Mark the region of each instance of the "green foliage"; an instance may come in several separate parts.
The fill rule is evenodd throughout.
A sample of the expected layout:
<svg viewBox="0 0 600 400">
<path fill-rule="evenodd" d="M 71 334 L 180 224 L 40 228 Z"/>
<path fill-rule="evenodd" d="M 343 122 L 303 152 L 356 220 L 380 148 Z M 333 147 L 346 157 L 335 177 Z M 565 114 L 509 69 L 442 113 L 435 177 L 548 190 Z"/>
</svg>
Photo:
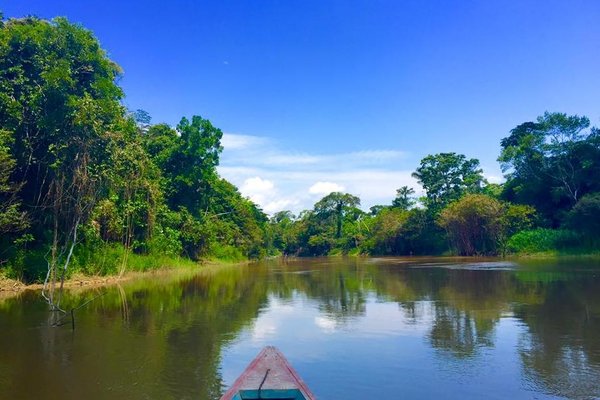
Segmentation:
<svg viewBox="0 0 600 400">
<path fill-rule="evenodd" d="M 502 255 L 506 255 L 507 251 L 508 240 L 515 234 L 519 232 L 531 229 L 534 225 L 537 218 L 536 210 L 533 207 L 525 205 L 517 205 L 508 203 L 504 203 L 503 208 L 503 213 L 500 219 L 501 228 L 500 235 L 498 239 L 498 243 L 499 249 Z"/>
<path fill-rule="evenodd" d="M 591 240 L 598 243 L 600 235 L 600 193 L 591 193 L 582 197 L 568 214 L 567 219 L 567 225 L 571 228 L 587 235 Z"/>
<path fill-rule="evenodd" d="M 562 251 L 579 247 L 581 244 L 580 239 L 582 238 L 576 232 L 564 229 L 555 230 L 544 228 L 539 228 L 531 230 L 522 231 L 514 235 L 509 239 L 507 247 L 510 252 L 521 254 L 527 254 L 544 253 Z"/>
<path fill-rule="evenodd" d="M 442 253 L 445 248 L 443 232 L 435 223 L 430 214 L 426 210 L 415 208 L 406 211 L 396 207 L 390 207 L 383 210 L 369 221 L 369 229 L 364 242 L 361 246 L 362 252 L 370 254 L 383 255 L 434 255 Z"/>
<path fill-rule="evenodd" d="M 123 110 L 120 100 L 123 94 L 115 82 L 121 71 L 106 55 L 90 32 L 61 18 L 57 18 L 51 22 L 32 18 L 9 20 L 0 28 L 0 114 L 1 128 L 12 132 L 15 140 L 13 155 L 18 163 L 14 177 L 25 185 L 19 193 L 24 203 L 36 207 L 52 204 L 61 208 L 58 218 L 69 220 L 82 197 L 76 192 L 98 183 L 106 157 L 107 133 L 121 117 Z M 34 224 L 39 224 L 45 218 L 36 218 Z"/>
<path fill-rule="evenodd" d="M 294 222 L 295 216 L 289 211 L 285 210 L 276 213 L 272 216 L 269 222 L 270 240 L 270 247 L 280 250 L 284 254 L 293 254 L 296 250 L 294 247 L 295 241 Z"/>
<path fill-rule="evenodd" d="M 314 212 L 319 219 L 328 223 L 333 223 L 335 220 L 335 238 L 339 239 L 341 236 L 344 217 L 355 210 L 352 210 L 360 205 L 360 199 L 357 197 L 347 193 L 333 192 L 319 200 L 314 207 Z"/>
<path fill-rule="evenodd" d="M 20 186 L 14 184 L 10 179 L 15 167 L 16 163 L 10 152 L 10 146 L 13 141 L 9 131 L 0 130 L 0 234 L 4 240 L 10 240 L 17 233 L 22 231 L 28 227 L 29 223 L 26 213 L 21 210 L 21 205 L 17 195 Z"/>
<path fill-rule="evenodd" d="M 414 206 L 416 202 L 412 196 L 414 195 L 415 191 L 407 186 L 402 186 L 401 188 L 397 189 L 396 194 L 396 198 L 392 202 L 392 207 L 399 208 L 403 210 L 407 210 L 413 206 Z"/>
<path fill-rule="evenodd" d="M 494 255 L 506 252 L 506 242 L 508 238 L 518 231 L 530 228 L 534 219 L 535 210 L 529 206 L 505 204 L 489 196 L 481 194 L 468 194 L 445 208 L 440 214 L 438 222 L 446 231 L 452 246 L 459 255 Z"/>
<path fill-rule="evenodd" d="M 151 237 L 146 242 L 148 254 L 162 254 L 171 257 L 180 257 L 183 253 L 183 246 L 181 232 L 178 227 L 179 227 L 180 216 L 179 213 L 171 211 L 165 206 L 161 206 L 157 215 L 157 223 L 154 228 Z"/>
<path fill-rule="evenodd" d="M 211 254 L 211 258 L 218 260 L 230 262 L 237 262 L 249 259 L 246 255 L 244 255 L 240 249 L 230 245 L 225 245 L 215 244 L 212 248 Z"/>
<path fill-rule="evenodd" d="M 269 220 L 262 210 L 217 173 L 223 132 L 198 115 L 182 119 L 175 129 L 165 124 L 152 125 L 150 115 L 141 109 L 129 113 L 122 104 L 123 92 L 117 83 L 121 70 L 107 55 L 91 32 L 62 18 L 49 21 L 27 18 L 4 20 L 0 26 L 0 268 L 9 275 L 30 281 L 43 279 L 50 267 L 56 280 L 60 267 L 71 262 L 73 271 L 104 274 L 119 271 L 124 267 L 140 270 L 161 266 L 168 260 L 218 258 L 233 261 L 275 254 L 313 256 L 332 254 L 440 254 L 447 250 L 443 226 L 452 245 L 459 254 L 489 254 L 559 249 L 573 246 L 574 238 L 593 246 L 600 231 L 600 130 L 590 127 L 588 118 L 548 112 L 533 122 L 521 123 L 501 142 L 502 152 L 499 159 L 507 176 L 505 185 L 486 184 L 478 161 L 453 152 L 425 156 L 414 174 L 427 193 L 421 208 L 415 207 L 414 190 L 406 186 L 399 188 L 392 204 L 372 207 L 369 214 L 360 210 L 360 198 L 346 193 L 333 192 L 296 217 L 289 212 L 279 212 Z M 539 226 L 569 227 L 574 231 L 533 229 Z"/>
<path fill-rule="evenodd" d="M 467 159 L 463 154 L 449 153 L 441 153 L 434 155 L 429 155 L 422 159 L 420 165 L 412 175 L 416 178 L 426 191 L 425 204 L 429 210 L 436 214 L 451 202 L 457 200 L 466 193 L 477 193 L 481 191 L 485 181 L 482 174 L 482 170 L 479 167 L 479 161 L 475 159 Z"/>
<path fill-rule="evenodd" d="M 0 231 L 0 258 L 10 260 L 0 265 L 29 280 L 40 280 L 49 264 L 56 272 L 65 263 L 88 273 L 111 273 L 146 255 L 177 258 L 183 255 L 194 260 L 214 256 L 235 259 L 265 256 L 267 218 L 256 205 L 241 196 L 235 187 L 218 176 L 216 170 L 219 160 L 222 132 L 207 120 L 197 116 L 182 119 L 175 130 L 164 124 L 152 126 L 150 114 L 140 109 L 130 114 L 121 103 L 123 92 L 116 82 L 122 71 L 108 57 L 91 32 L 62 18 L 51 21 L 27 18 L 6 20 L 0 27 Z M 28 255 L 47 255 L 48 261 L 34 262 Z M 71 246 L 75 246 L 74 258 L 69 257 Z"/>
<path fill-rule="evenodd" d="M 447 231 L 449 239 L 459 255 L 487 255 L 496 253 L 498 239 L 502 228 L 500 221 L 503 209 L 500 202 L 485 195 L 469 194 L 447 206 L 439 215 L 439 224 Z"/>
<path fill-rule="evenodd" d="M 382 255 L 389 254 L 400 254 L 398 241 L 400 237 L 400 230 L 407 221 L 409 213 L 400 208 L 386 208 L 379 212 L 373 220 L 370 231 L 369 238 L 363 247 L 365 251 L 369 253 Z"/>
<path fill-rule="evenodd" d="M 571 116 L 561 113 L 547 113 L 537 118 L 537 122 L 526 122 L 511 130 L 510 136 L 501 141 L 502 150 L 499 160 L 506 174 L 507 182 L 504 188 L 504 198 L 510 201 L 534 206 L 552 226 L 559 226 L 567 212 L 587 193 L 600 190 L 600 136 L 596 128 L 588 129 L 590 123 L 588 117 Z"/>
<path fill-rule="evenodd" d="M 482 189 L 481 193 L 493 198 L 500 200 L 502 196 L 503 190 L 503 185 L 501 184 L 487 183 Z"/>
<path fill-rule="evenodd" d="M 146 147 L 165 177 L 165 191 L 169 205 L 173 210 L 183 206 L 195 216 L 199 218 L 201 210 L 205 210 L 210 198 L 209 192 L 211 183 L 219 179 L 215 168 L 218 164 L 219 155 L 222 150 L 220 143 L 222 131 L 214 127 L 209 121 L 198 116 L 193 116 L 191 121 L 184 117 L 177 126 L 177 132 L 164 125 L 149 129 L 146 141 Z"/>
<path fill-rule="evenodd" d="M 140 254 L 130 253 L 128 249 L 117 243 L 108 243 L 100 246 L 96 245 L 92 246 L 86 245 L 79 246 L 74 257 L 73 266 L 70 270 L 70 274 L 77 273 L 81 273 L 87 275 L 113 275 L 118 273 L 123 266 L 123 262 L 125 262 L 125 268 L 130 271 L 142 272 L 161 268 L 186 267 L 197 267 L 197 264 L 187 259 L 169 255 L 162 253 L 156 253 Z"/>
<path fill-rule="evenodd" d="M 375 205 L 369 208 L 369 210 L 371 216 L 375 216 L 385 209 L 389 207 L 388 206 L 380 205 Z"/>
</svg>

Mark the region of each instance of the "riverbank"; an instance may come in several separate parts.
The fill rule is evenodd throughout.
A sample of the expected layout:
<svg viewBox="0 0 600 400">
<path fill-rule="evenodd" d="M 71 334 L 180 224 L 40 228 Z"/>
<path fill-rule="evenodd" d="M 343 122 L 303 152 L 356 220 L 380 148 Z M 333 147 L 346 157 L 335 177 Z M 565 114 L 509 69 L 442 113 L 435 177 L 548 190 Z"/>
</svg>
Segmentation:
<svg viewBox="0 0 600 400">
<path fill-rule="evenodd" d="M 234 261 L 214 259 L 195 262 L 183 258 L 180 262 L 171 262 L 156 268 L 141 270 L 128 270 L 122 274 L 92 275 L 77 272 L 64 281 L 64 287 L 71 290 L 76 289 L 83 289 L 96 288 L 114 285 L 134 280 L 146 278 L 159 277 L 163 278 L 167 275 L 184 274 L 193 274 L 223 267 L 247 264 L 250 261 Z M 26 283 L 20 280 L 7 277 L 0 270 L 0 299 L 12 297 L 28 290 L 39 291 L 43 289 L 43 283 Z"/>
<path fill-rule="evenodd" d="M 138 273 L 133 272 L 131 273 L 127 273 L 120 277 L 118 275 L 114 276 L 89 276 L 81 274 L 76 274 L 64 282 L 64 288 L 81 287 L 92 287 L 101 286 L 128 280 L 129 279 L 134 276 L 138 276 L 142 274 L 148 274 L 148 272 L 143 273 L 137 272 Z M 43 289 L 43 283 L 34 283 L 28 284 L 19 280 L 13 279 L 0 275 L 0 292 L 12 292 L 17 293 L 26 290 L 39 290 Z"/>
</svg>

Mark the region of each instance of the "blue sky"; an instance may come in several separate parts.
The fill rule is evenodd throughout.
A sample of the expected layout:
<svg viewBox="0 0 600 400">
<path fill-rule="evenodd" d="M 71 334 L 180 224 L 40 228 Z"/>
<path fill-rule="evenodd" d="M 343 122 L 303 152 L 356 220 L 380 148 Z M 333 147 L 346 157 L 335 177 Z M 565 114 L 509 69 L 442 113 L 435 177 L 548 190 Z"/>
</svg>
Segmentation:
<svg viewBox="0 0 600 400">
<path fill-rule="evenodd" d="M 226 132 L 220 173 L 270 212 L 286 207 L 296 211 L 309 207 L 329 190 L 346 190 L 362 197 L 364 209 L 376 203 L 390 203 L 396 188 L 407 183 L 419 189 L 410 176 L 424 155 L 451 150 L 480 159 L 486 175 L 495 181 L 501 174 L 496 160 L 500 141 L 517 123 L 532 120 L 547 110 L 588 115 L 594 125 L 600 125 L 598 95 L 600 87 L 600 1 L 516 1 L 290 1 L 170 1 L 4 0 L 0 6 L 7 18 L 32 14 L 44 17 L 64 16 L 93 30 L 108 53 L 125 71 L 121 83 L 125 90 L 127 107 L 147 109 L 154 121 L 175 124 L 182 116 L 201 115 Z"/>
</svg>

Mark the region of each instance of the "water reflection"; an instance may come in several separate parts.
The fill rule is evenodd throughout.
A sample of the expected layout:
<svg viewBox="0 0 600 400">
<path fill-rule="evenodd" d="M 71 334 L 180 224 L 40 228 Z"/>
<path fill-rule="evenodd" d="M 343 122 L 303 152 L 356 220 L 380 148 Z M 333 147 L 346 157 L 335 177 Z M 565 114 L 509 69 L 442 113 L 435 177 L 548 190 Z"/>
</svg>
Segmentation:
<svg viewBox="0 0 600 400">
<path fill-rule="evenodd" d="M 115 287 L 69 294 L 64 305 L 70 309 L 102 293 L 106 293 L 75 313 L 77 328 L 73 334 L 68 326 L 53 329 L 47 325 L 48 312 L 35 292 L 0 302 L 0 398 L 50 398 L 60 392 L 67 397 L 104 398 L 176 398 L 217 399 L 262 345 L 279 345 L 320 398 L 369 398 L 402 395 L 409 397 L 545 397 L 592 398 L 600 396 L 600 265 L 536 262 L 518 265 L 504 262 L 490 262 L 391 259 L 371 260 L 351 259 L 325 260 L 313 259 L 216 269 L 193 275 L 160 276 Z"/>
</svg>

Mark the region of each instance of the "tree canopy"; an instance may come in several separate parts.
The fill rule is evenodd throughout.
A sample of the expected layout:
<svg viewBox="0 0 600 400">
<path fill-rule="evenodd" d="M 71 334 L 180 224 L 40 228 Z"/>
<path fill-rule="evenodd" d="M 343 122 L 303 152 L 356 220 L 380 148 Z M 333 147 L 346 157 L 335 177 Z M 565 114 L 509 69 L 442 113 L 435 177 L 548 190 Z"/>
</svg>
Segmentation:
<svg viewBox="0 0 600 400">
<path fill-rule="evenodd" d="M 422 186 L 426 193 L 425 205 L 434 212 L 438 212 L 451 202 L 458 199 L 466 193 L 476 193 L 480 191 L 485 182 L 477 159 L 467 159 L 465 155 L 453 153 L 438 153 L 440 154 L 430 155 L 422 159 L 419 166 L 413 175 Z"/>
<path fill-rule="evenodd" d="M 600 190 L 600 183 L 597 177 L 600 176 L 600 134 L 596 128 L 589 129 L 591 123 L 587 117 L 546 112 L 543 116 L 538 117 L 536 122 L 526 122 L 515 127 L 507 138 L 501 140 L 501 153 L 499 160 L 507 178 L 504 193 L 506 199 L 520 203 L 534 205 L 547 219 L 552 226 L 558 226 L 566 213 L 585 194 Z"/>
</svg>

